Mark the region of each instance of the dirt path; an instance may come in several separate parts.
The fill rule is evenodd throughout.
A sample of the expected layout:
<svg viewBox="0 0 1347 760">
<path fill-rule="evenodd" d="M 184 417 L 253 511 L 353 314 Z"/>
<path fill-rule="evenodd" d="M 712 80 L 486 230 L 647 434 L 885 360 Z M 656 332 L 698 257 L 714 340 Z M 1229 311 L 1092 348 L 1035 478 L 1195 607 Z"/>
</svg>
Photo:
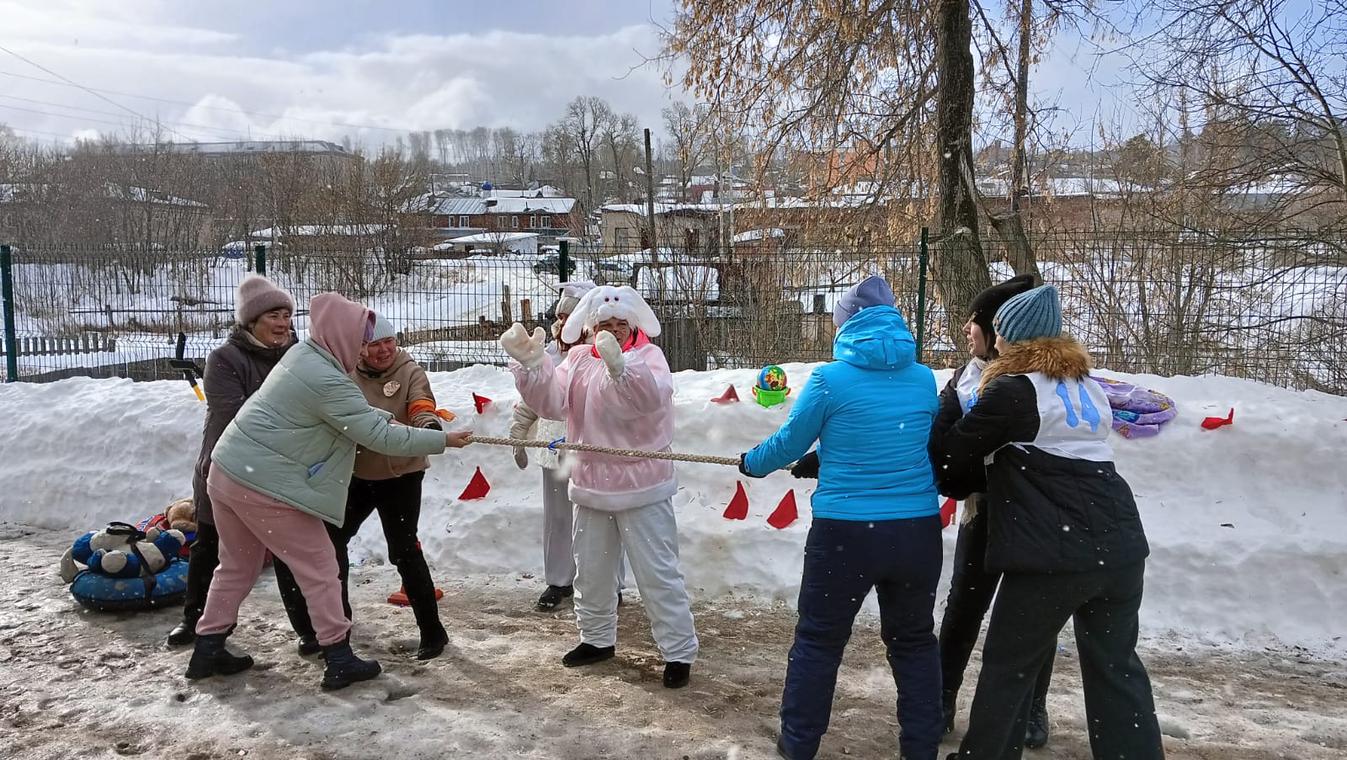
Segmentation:
<svg viewBox="0 0 1347 760">
<path fill-rule="evenodd" d="M 0 526 L 0 542 L 11 561 L 0 569 L 0 757 L 46 759 L 132 756 L 201 760 L 216 758 L 449 758 L 772 758 L 781 682 L 794 619 L 790 610 L 732 598 L 701 602 L 696 610 L 703 650 L 690 688 L 672 693 L 660 685 L 661 664 L 638 603 L 622 607 L 618 658 L 579 672 L 561 668 L 557 659 L 576 639 L 569 605 L 554 614 L 538 614 L 529 607 L 541 585 L 531 578 L 447 582 L 441 611 L 453 641 L 443 658 L 427 663 L 414 662 L 415 630 L 409 611 L 389 607 L 382 599 L 399 584 L 390 567 L 355 570 L 356 649 L 381 660 L 387 673 L 378 680 L 328 695 L 319 691 L 320 663 L 298 658 L 269 573 L 249 600 L 231 643 L 256 657 L 259 666 L 243 676 L 189 684 L 182 676 L 188 652 L 163 648 L 162 639 L 177 617 L 173 611 L 118 616 L 86 613 L 74 603 L 54 573 L 64 541 L 13 524 Z M 1155 684 L 1170 759 L 1237 760 L 1340 758 L 1347 755 L 1347 664 L 1315 660 L 1293 650 L 1258 653 L 1153 645 L 1144 654 Z M 893 687 L 872 620 L 858 626 L 842 670 L 832 724 L 820 757 L 895 758 Z M 1060 657 L 1051 699 L 1054 733 L 1049 749 L 1026 753 L 1028 758 L 1088 759 L 1075 651 L 1069 645 Z M 955 750 L 957 732 L 943 749 Z"/>
</svg>

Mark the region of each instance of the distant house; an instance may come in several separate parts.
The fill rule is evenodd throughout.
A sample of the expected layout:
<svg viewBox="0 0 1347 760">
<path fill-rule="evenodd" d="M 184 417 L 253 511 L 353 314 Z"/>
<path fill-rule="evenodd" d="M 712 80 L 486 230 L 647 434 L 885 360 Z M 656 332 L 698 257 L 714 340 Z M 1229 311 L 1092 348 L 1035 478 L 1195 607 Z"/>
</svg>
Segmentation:
<svg viewBox="0 0 1347 760">
<path fill-rule="evenodd" d="M 335 157 L 345 159 L 355 159 L 355 154 L 338 144 L 321 140 L 301 140 L 255 141 L 196 142 L 170 142 L 149 144 L 112 145 L 109 149 L 117 154 L 166 153 L 224 159 L 245 156 L 274 155 L 300 155 L 314 157 Z"/>
<path fill-rule="evenodd" d="M 430 217 L 432 227 L 437 236 L 445 240 L 480 233 L 533 233 L 544 243 L 555 243 L 558 239 L 580 232 L 571 230 L 572 216 L 576 203 L 576 199 L 560 197 L 515 197 L 498 195 L 499 190 L 486 197 L 457 197 L 437 198 L 425 196 L 417 201 Z"/>
<path fill-rule="evenodd" d="M 524 189 L 518 189 L 494 187 L 490 192 L 491 196 L 497 198 L 559 198 L 564 195 L 559 189 L 550 185 L 543 185 L 536 188 Z"/>
<path fill-rule="evenodd" d="M 716 245 L 719 235 L 720 215 L 723 209 L 718 204 L 674 203 L 655 203 L 656 233 L 660 246 L 691 252 L 705 250 Z M 611 253 L 627 252 L 651 247 L 647 218 L 647 206 L 643 204 L 608 204 L 601 207 L 600 233 L 606 250 Z"/>
<path fill-rule="evenodd" d="M 250 245 L 265 244 L 275 244 L 309 250 L 329 248 L 340 250 L 350 250 L 354 248 L 373 248 L 383 244 L 388 227 L 382 224 L 344 224 L 340 225 L 298 225 L 287 228 L 271 227 L 250 232 Z"/>
<path fill-rule="evenodd" d="M 92 187 L 78 183 L 44 182 L 34 183 L 0 184 L 0 239 L 31 244 L 77 243 L 160 248 L 196 248 L 206 244 L 206 233 L 211 223 L 211 208 L 205 203 L 151 188 L 107 182 Z"/>
<path fill-rule="evenodd" d="M 536 254 L 538 250 L 539 235 L 534 233 L 485 232 L 458 237 L 433 246 L 433 251 L 469 254 L 482 252 L 501 254 L 505 253 Z"/>
</svg>

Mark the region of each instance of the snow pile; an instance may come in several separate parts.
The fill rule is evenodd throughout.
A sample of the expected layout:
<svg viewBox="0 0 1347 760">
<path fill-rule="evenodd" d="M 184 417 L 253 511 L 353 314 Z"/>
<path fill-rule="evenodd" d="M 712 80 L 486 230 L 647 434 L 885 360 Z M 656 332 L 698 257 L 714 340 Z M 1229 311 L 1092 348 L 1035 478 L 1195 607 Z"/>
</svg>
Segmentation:
<svg viewBox="0 0 1347 760">
<path fill-rule="evenodd" d="M 1181 413 L 1157 438 L 1133 441 L 1114 436 L 1118 465 L 1136 493 L 1152 546 L 1143 623 L 1147 638 L 1168 636 L 1253 646 L 1278 640 L 1321 650 L 1340 649 L 1341 621 L 1347 618 L 1347 480 L 1338 449 L 1347 437 L 1347 399 L 1314 392 L 1294 392 L 1250 381 L 1219 377 L 1171 378 L 1103 373 L 1162 391 L 1175 399 Z M 0 518 L 75 533 L 115 520 L 134 521 L 189 493 L 204 409 L 184 383 L 76 379 L 43 385 L 0 386 Z M 681 489 L 675 498 L 681 528 L 683 564 L 692 592 L 702 598 L 734 592 L 793 602 L 797 592 L 812 481 L 797 481 L 785 473 L 746 483 L 751 503 L 749 520 L 734 523 L 721 517 L 739 476 L 732 467 L 680 464 Z M 539 471 L 518 472 L 507 448 L 478 446 L 435 458 L 426 482 L 421 522 L 422 541 L 439 577 L 541 573 Z M 768 436 L 785 417 L 789 405 L 764 409 L 748 401 L 756 369 L 678 373 L 676 450 L 732 456 Z M 478 366 L 431 376 L 440 403 L 460 416 L 458 425 L 491 435 L 506 435 L 515 393 L 510 375 L 500 368 Z M 764 520 L 790 487 L 797 490 L 803 519 L 784 530 L 771 529 Z M 376 520 L 369 521 L 353 548 L 353 557 L 383 562 L 382 537 Z M 467 503 L 456 500 L 477 466 L 494 486 L 487 499 Z M 1224 414 L 1234 406 L 1235 425 L 1215 431 L 1200 430 L 1203 416 Z M 733 382 L 746 402 L 721 406 L 708 402 Z M 785 366 L 793 386 L 803 387 L 811 365 Z M 480 417 L 472 409 L 473 392 L 496 400 Z M 946 530 L 946 563 L 952 559 L 955 530 Z M 875 456 L 884 457 L 883 441 L 875 442 Z"/>
</svg>

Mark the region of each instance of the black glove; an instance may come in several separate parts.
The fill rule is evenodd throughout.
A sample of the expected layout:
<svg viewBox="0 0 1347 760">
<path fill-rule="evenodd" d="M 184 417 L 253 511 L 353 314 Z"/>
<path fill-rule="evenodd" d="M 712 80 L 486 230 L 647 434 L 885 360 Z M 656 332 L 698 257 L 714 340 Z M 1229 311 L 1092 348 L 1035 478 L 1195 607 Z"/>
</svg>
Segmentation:
<svg viewBox="0 0 1347 760">
<path fill-rule="evenodd" d="M 437 421 L 432 421 L 425 424 L 424 427 L 428 429 L 433 429 L 439 431 L 443 431 L 442 425 Z"/>
<path fill-rule="evenodd" d="M 755 474 L 749 471 L 746 464 L 746 453 L 741 453 L 739 456 L 739 461 L 738 468 L 741 474 L 747 477 L 754 478 L 761 478 L 765 476 Z"/>
<path fill-rule="evenodd" d="M 799 459 L 789 470 L 794 477 L 801 479 L 809 478 L 816 479 L 819 477 L 819 457 L 816 450 L 808 453 Z"/>
</svg>

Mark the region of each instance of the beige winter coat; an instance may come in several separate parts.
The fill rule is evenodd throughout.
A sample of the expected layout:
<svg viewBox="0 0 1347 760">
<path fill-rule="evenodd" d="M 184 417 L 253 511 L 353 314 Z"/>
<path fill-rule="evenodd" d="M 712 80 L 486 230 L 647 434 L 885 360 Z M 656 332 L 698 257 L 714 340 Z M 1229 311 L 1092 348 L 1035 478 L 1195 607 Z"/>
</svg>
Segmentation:
<svg viewBox="0 0 1347 760">
<path fill-rule="evenodd" d="M 434 412 L 436 404 L 426 372 L 405 350 L 399 349 L 389 369 L 379 372 L 370 369 L 362 363 L 351 376 L 359 387 L 370 405 L 390 413 L 397 423 L 424 428 L 441 422 Z M 386 480 L 427 469 L 429 465 L 428 457 L 406 457 L 390 456 L 360 447 L 356 458 L 354 476 L 364 480 Z M 408 408 L 417 401 L 424 402 L 416 406 L 425 408 L 412 416 Z"/>
</svg>

